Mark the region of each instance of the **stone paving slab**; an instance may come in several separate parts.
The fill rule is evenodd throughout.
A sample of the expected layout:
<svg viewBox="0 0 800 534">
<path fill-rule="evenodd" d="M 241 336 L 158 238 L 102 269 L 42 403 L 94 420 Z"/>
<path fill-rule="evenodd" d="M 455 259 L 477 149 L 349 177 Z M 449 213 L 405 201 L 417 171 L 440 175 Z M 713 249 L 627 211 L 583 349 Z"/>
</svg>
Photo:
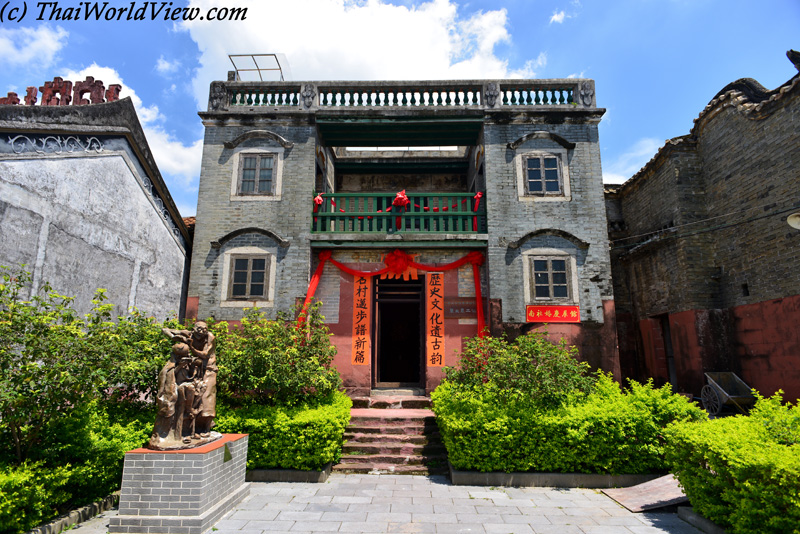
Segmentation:
<svg viewBox="0 0 800 534">
<path fill-rule="evenodd" d="M 325 484 L 278 482 L 252 483 L 250 496 L 215 525 L 214 534 L 265 534 L 270 532 L 305 533 L 311 534 L 327 532 L 371 533 L 399 532 L 403 533 L 546 534 L 702 534 L 673 513 L 632 513 L 598 491 L 586 489 L 544 488 L 498 488 L 478 486 L 453 486 L 444 476 L 350 475 L 333 473 Z M 93 531 L 85 534 L 105 534 L 105 532 Z"/>
</svg>

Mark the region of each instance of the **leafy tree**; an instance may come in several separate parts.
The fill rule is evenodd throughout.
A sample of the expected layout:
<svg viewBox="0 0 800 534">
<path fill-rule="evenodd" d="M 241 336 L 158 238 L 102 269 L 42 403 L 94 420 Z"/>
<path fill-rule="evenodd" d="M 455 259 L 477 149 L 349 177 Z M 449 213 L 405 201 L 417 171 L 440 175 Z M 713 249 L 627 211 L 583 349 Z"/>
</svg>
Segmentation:
<svg viewBox="0 0 800 534">
<path fill-rule="evenodd" d="M 484 390 L 496 389 L 500 398 L 514 401 L 525 400 L 543 408 L 561 406 L 576 395 L 581 396 L 591 391 L 597 379 L 590 371 L 589 363 L 578 361 L 577 347 L 568 347 L 564 338 L 556 344 L 547 339 L 547 333 L 531 332 L 510 343 L 503 337 L 497 338 L 489 336 L 482 338 L 477 337 L 466 340 L 458 368 L 445 368 L 446 380 L 461 387 L 479 388 Z"/>
<path fill-rule="evenodd" d="M 55 293 L 49 285 L 45 285 L 27 301 L 22 298 L 23 291 L 31 282 L 30 274 L 24 272 L 12 273 L 5 267 L 0 267 L 2 278 L 0 282 L 0 416 L 12 439 L 16 461 L 24 461 L 48 424 L 70 412 L 97 395 L 99 388 L 105 384 L 106 356 L 88 344 L 83 322 L 70 306 L 73 299 Z M 92 328 L 100 328 L 104 318 L 101 312 Z"/>
<path fill-rule="evenodd" d="M 241 321 L 241 328 L 229 331 L 227 323 L 221 322 L 211 326 L 217 338 L 217 352 L 225 357 L 218 360 L 219 369 L 219 380 L 222 395 L 234 403 L 259 403 L 292 405 L 317 398 L 326 398 L 341 385 L 341 378 L 337 370 L 331 366 L 336 350 L 330 340 L 330 334 L 319 312 L 319 303 L 310 308 L 304 321 L 291 320 L 280 314 L 277 320 L 269 320 L 256 308 L 249 310 Z"/>
</svg>

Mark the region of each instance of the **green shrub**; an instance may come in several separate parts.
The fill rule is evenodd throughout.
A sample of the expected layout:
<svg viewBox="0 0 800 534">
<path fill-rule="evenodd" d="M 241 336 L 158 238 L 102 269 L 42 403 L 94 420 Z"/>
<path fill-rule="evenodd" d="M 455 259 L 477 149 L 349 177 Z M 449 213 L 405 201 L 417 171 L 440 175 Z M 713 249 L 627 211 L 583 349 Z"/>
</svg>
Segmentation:
<svg viewBox="0 0 800 534">
<path fill-rule="evenodd" d="M 780 394 L 767 399 L 759 397 L 749 417 L 741 416 L 717 419 L 697 424 L 682 423 L 671 426 L 665 431 L 668 439 L 667 457 L 674 473 L 697 512 L 736 534 L 799 533 L 800 529 L 800 446 L 798 433 L 800 418 L 800 406 L 782 405 Z"/>
<path fill-rule="evenodd" d="M 58 515 L 58 506 L 70 498 L 70 493 L 65 488 L 69 478 L 69 467 L 45 468 L 41 462 L 31 463 L 26 462 L 18 466 L 0 468 L 0 534 L 15 534 L 27 531 Z"/>
<path fill-rule="evenodd" d="M 299 405 L 291 407 L 252 405 L 236 408 L 220 407 L 216 420 L 217 424 L 216 430 L 228 433 L 249 433 L 247 469 L 270 468 L 287 468 L 307 470 L 321 469 L 326 463 L 337 461 L 341 453 L 342 438 L 350 417 L 351 400 L 341 392 L 331 392 L 327 399 L 319 399 L 316 403 Z"/>
<path fill-rule="evenodd" d="M 516 339 L 512 344 L 504 338 L 477 337 L 466 340 L 458 369 L 445 368 L 446 381 L 463 386 L 497 389 L 497 402 L 511 402 L 527 401 L 539 407 L 556 407 L 569 402 L 574 396 L 583 396 L 591 390 L 597 378 L 589 374 L 589 363 L 578 361 L 577 347 L 567 347 L 565 339 L 556 344 L 548 340 L 545 333 L 531 332 Z"/>
<path fill-rule="evenodd" d="M 47 425 L 38 446 L 30 453 L 36 461 L 0 468 L 0 533 L 16 533 L 26 531 L 63 513 L 99 499 L 119 489 L 125 452 L 142 445 L 152 429 L 154 411 L 150 406 L 109 403 L 105 404 L 94 401 L 74 410 Z"/>
<path fill-rule="evenodd" d="M 217 338 L 220 394 L 231 403 L 247 404 L 252 403 L 291 405 L 305 402 L 315 397 L 326 398 L 341 386 L 340 374 L 331 365 L 337 350 L 330 340 L 330 335 L 319 313 L 319 304 L 312 306 L 304 323 L 280 317 L 276 320 L 267 320 L 263 313 L 255 309 L 248 310 L 241 322 L 241 328 L 229 330 L 227 323 L 222 322 L 211 326 Z"/>
<path fill-rule="evenodd" d="M 629 389 L 623 392 L 611 378 L 602 374 L 597 377 L 593 392 L 585 397 L 573 397 L 572 401 L 556 408 L 537 408 L 525 399 L 510 402 L 499 388 L 479 386 L 465 386 L 446 381 L 432 393 L 434 409 L 449 459 L 455 468 L 465 470 L 606 473 L 645 473 L 665 471 L 663 427 L 672 420 L 701 420 L 706 414 L 681 396 L 672 394 L 669 385 L 656 390 L 650 382 L 643 385 L 632 382 Z"/>
</svg>

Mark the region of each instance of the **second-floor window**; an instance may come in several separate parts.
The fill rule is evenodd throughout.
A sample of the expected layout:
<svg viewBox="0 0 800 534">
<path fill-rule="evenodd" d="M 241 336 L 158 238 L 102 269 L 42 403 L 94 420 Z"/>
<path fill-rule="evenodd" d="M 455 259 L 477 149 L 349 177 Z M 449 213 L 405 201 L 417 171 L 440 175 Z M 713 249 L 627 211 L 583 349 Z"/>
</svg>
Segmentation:
<svg viewBox="0 0 800 534">
<path fill-rule="evenodd" d="M 274 195 L 274 155 L 270 154 L 247 154 L 241 156 L 241 161 L 239 193 L 243 195 Z"/>
<path fill-rule="evenodd" d="M 557 155 L 543 154 L 544 155 L 530 156 L 526 158 L 526 194 L 533 195 L 563 195 L 563 181 L 560 168 L 560 159 Z"/>
</svg>

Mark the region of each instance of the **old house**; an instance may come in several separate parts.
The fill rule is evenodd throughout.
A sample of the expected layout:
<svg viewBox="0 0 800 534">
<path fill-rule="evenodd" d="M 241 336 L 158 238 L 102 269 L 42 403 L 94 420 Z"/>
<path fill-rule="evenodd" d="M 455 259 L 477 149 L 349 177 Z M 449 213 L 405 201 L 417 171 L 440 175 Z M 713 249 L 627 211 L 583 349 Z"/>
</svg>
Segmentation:
<svg viewBox="0 0 800 534">
<path fill-rule="evenodd" d="M 641 379 L 653 376 L 660 383 L 670 382 L 679 390 L 699 395 L 705 381 L 704 372 L 731 371 L 767 396 L 782 388 L 790 401 L 800 396 L 800 272 L 797 267 L 800 250 L 800 213 L 800 75 L 796 75 L 779 87 L 769 91 L 752 79 L 737 80 L 721 90 L 701 112 L 689 134 L 668 140 L 648 164 L 621 186 L 609 187 L 607 195 L 621 366 L 624 375 Z"/>
<path fill-rule="evenodd" d="M 580 347 L 582 359 L 618 375 L 613 299 L 598 141 L 598 124 L 605 110 L 597 107 L 593 81 L 573 79 L 541 80 L 380 82 L 244 82 L 232 71 L 226 81 L 211 83 L 208 110 L 201 113 L 205 134 L 188 302 L 189 315 L 236 321 L 253 305 L 274 316 L 312 298 L 318 299 L 338 350 L 336 364 L 350 392 L 361 393 L 380 387 L 410 387 L 431 391 L 442 377 L 442 365 L 455 365 L 464 338 L 487 329 L 496 334 L 546 328 L 554 339 L 563 337 Z"/>
<path fill-rule="evenodd" d="M 32 273 L 34 289 L 48 281 L 61 295 L 76 296 L 75 307 L 81 313 L 89 312 L 95 289 L 104 288 L 118 315 L 133 307 L 162 319 L 181 312 L 188 276 L 189 235 L 155 163 L 130 98 L 118 99 L 120 85 L 105 88 L 101 81 L 90 78 L 74 83 L 57 78 L 39 88 L 29 87 L 22 103 L 14 92 L 0 100 L 0 265 L 16 268 L 22 265 Z"/>
</svg>

